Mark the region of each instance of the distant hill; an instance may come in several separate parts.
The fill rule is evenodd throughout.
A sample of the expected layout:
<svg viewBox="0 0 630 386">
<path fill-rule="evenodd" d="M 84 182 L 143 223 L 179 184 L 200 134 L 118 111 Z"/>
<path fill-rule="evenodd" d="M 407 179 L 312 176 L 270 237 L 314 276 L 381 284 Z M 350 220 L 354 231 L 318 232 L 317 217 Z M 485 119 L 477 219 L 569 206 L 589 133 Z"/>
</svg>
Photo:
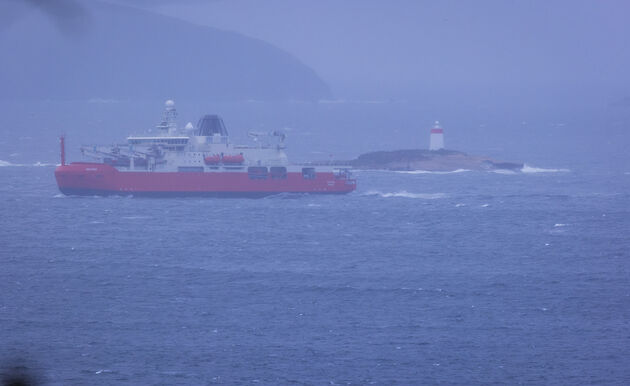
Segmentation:
<svg viewBox="0 0 630 386">
<path fill-rule="evenodd" d="M 139 98 L 199 98 L 221 100 L 314 100 L 331 97 L 331 92 L 327 85 L 315 72 L 288 53 L 270 44 L 232 32 L 196 25 L 165 16 L 134 8 L 95 1 L 75 2 L 83 9 L 67 18 L 45 9 L 51 2 L 39 7 L 35 1 L 24 2 L 8 1 L 0 5 L 2 27 L 0 31 L 0 98 L 71 99 L 101 98 L 106 99 Z M 65 22 L 77 25 L 65 27 Z"/>
</svg>

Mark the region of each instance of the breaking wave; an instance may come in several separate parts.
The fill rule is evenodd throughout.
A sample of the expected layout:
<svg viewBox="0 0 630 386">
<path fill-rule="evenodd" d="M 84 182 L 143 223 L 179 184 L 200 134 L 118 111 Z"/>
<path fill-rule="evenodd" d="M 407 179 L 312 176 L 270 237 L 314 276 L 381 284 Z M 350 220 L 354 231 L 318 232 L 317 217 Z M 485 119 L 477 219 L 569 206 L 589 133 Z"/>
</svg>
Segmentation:
<svg viewBox="0 0 630 386">
<path fill-rule="evenodd" d="M 492 170 L 493 173 L 500 174 L 509 175 L 513 175 L 517 174 L 514 170 L 500 169 L 495 169 L 497 170 Z"/>
<path fill-rule="evenodd" d="M 44 167 L 55 166 L 58 164 L 50 163 L 46 163 L 38 161 L 36 163 L 30 164 L 15 164 L 7 161 L 1 160 L 0 161 L 0 167 L 25 167 L 29 166 L 38 167 Z"/>
<path fill-rule="evenodd" d="M 552 169 L 538 168 L 530 166 L 526 164 L 524 164 L 523 169 L 522 167 L 521 172 L 526 173 L 563 173 L 570 172 L 570 170 L 568 169 Z"/>
<path fill-rule="evenodd" d="M 468 172 L 472 170 L 464 169 L 456 169 L 458 170 L 450 171 L 431 171 L 423 170 L 403 171 L 394 171 L 395 173 L 408 174 L 452 174 L 457 173 Z"/>
<path fill-rule="evenodd" d="M 388 198 L 397 197 L 401 198 L 424 199 L 436 199 L 445 198 L 447 194 L 441 193 L 413 193 L 405 191 L 393 192 L 369 191 L 361 195 L 368 196 L 378 196 L 384 198 Z"/>
<path fill-rule="evenodd" d="M 14 164 L 10 162 L 2 160 L 0 160 L 0 167 L 18 166 L 24 166 L 20 164 Z"/>
</svg>

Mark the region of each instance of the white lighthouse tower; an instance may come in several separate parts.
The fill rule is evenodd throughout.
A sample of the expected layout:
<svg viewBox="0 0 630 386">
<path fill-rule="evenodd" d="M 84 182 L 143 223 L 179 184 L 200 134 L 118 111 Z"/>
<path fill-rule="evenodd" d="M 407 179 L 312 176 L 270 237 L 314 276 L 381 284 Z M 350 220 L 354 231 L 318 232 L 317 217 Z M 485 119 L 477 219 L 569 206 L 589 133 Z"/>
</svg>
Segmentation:
<svg viewBox="0 0 630 386">
<path fill-rule="evenodd" d="M 436 151 L 444 148 L 444 137 L 443 130 L 439 123 L 439 121 L 435 121 L 434 125 L 430 131 L 430 145 L 429 150 Z"/>
</svg>

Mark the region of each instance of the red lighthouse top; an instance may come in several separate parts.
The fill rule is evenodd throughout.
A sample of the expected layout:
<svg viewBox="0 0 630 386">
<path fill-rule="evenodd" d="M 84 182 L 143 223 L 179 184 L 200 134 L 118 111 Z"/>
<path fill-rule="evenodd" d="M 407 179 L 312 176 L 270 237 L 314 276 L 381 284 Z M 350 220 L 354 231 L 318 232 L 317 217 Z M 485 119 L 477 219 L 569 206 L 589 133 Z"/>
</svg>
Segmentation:
<svg viewBox="0 0 630 386">
<path fill-rule="evenodd" d="M 430 133 L 433 134 L 443 134 L 443 128 L 440 126 L 439 121 L 435 121 L 434 126 L 431 128 Z"/>
</svg>

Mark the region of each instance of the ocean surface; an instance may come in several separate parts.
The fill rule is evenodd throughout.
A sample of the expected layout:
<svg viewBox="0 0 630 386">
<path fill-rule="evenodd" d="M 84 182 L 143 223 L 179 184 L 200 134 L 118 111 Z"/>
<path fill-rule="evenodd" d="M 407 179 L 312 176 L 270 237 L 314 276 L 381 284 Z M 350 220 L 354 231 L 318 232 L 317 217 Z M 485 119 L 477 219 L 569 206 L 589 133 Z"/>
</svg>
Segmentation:
<svg viewBox="0 0 630 386">
<path fill-rule="evenodd" d="M 112 385 L 183 384 L 381 384 L 630 384 L 630 168 L 613 171 L 527 168 L 521 173 L 470 172 L 441 173 L 357 171 L 358 191 L 345 196 L 282 195 L 261 199 L 152 199 L 121 197 L 65 197 L 58 192 L 53 175 L 54 165 L 2 162 L 0 172 L 0 372 L 24 371 L 51 385 L 94 384 Z"/>
</svg>

